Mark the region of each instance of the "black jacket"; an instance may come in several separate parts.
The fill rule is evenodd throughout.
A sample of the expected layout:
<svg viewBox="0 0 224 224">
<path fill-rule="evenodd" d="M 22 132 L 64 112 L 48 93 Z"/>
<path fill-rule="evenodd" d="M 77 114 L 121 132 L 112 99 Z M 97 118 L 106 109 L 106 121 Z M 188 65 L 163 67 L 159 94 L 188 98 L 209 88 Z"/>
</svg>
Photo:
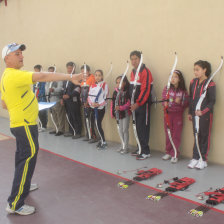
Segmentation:
<svg viewBox="0 0 224 224">
<path fill-rule="evenodd" d="M 63 95 L 69 95 L 69 98 L 63 101 L 67 101 L 76 102 L 80 103 L 80 95 L 81 87 L 78 85 L 76 85 L 69 81 L 64 81 L 63 84 Z"/>
<path fill-rule="evenodd" d="M 208 80 L 209 79 L 205 79 L 201 84 L 199 84 L 199 80 L 200 79 L 196 78 L 191 81 L 189 90 L 190 94 L 189 114 L 193 115 L 194 116 L 195 114 L 196 106 L 199 100 L 205 86 Z M 201 110 L 203 115 L 204 114 L 208 112 L 213 112 L 213 107 L 215 103 L 216 99 L 216 87 L 214 82 L 212 81 L 211 81 L 208 86 L 206 95 L 201 105 Z"/>
</svg>

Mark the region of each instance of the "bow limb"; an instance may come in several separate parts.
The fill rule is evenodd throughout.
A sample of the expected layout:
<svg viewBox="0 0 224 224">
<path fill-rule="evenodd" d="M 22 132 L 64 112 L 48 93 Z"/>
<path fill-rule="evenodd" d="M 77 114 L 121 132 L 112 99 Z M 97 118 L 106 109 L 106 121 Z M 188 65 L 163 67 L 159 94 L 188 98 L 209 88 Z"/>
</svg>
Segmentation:
<svg viewBox="0 0 224 224">
<path fill-rule="evenodd" d="M 223 56 L 221 56 L 221 61 L 216 71 L 212 74 L 207 83 L 204 89 L 204 91 L 206 91 L 208 87 L 209 84 L 214 77 L 221 69 L 223 65 Z"/>
<path fill-rule="evenodd" d="M 107 77 L 111 75 L 113 69 L 113 65 L 111 61 L 110 71 L 109 69 L 109 71 L 105 77 L 105 81 Z"/>
<path fill-rule="evenodd" d="M 118 106 L 119 102 L 120 95 L 123 81 L 128 71 L 129 67 L 129 63 L 127 60 L 127 65 L 124 73 L 123 74 L 121 79 L 120 82 L 117 95 L 115 101 L 115 107 Z M 120 123 L 119 111 L 115 110 L 116 119 L 118 132 L 119 135 L 122 143 L 122 149 L 125 149 L 125 145 L 123 137 L 121 134 L 119 125 Z"/>
<path fill-rule="evenodd" d="M 177 65 L 178 59 L 177 53 L 175 51 L 175 60 L 172 68 L 170 74 L 168 81 L 167 88 L 167 95 L 170 88 L 171 82 L 172 77 Z"/>
<path fill-rule="evenodd" d="M 136 71 L 134 83 L 134 89 L 136 87 L 137 83 L 137 82 L 139 75 L 140 70 L 143 63 L 143 55 L 141 52 L 141 55 L 140 62 Z"/>
<path fill-rule="evenodd" d="M 53 81 L 51 81 L 49 85 L 49 89 L 52 88 Z M 56 73 L 56 65 L 54 64 L 53 68 L 54 66 L 54 72 L 52 73 Z M 49 94 L 50 96 L 50 93 Z"/>
<path fill-rule="evenodd" d="M 86 86 L 87 72 L 86 63 L 84 61 L 84 86 Z"/>
<path fill-rule="evenodd" d="M 123 81 L 128 71 L 129 67 L 129 63 L 127 60 L 127 65 L 125 71 L 122 76 L 122 77 L 120 81 L 119 87 L 119 91 L 120 91 L 122 87 Z"/>
</svg>

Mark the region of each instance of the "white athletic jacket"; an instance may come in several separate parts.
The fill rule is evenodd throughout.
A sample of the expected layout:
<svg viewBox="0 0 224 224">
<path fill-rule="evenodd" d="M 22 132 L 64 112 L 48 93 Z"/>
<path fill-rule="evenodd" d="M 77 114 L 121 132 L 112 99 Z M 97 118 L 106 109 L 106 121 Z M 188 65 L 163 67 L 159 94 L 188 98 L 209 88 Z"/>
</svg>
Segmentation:
<svg viewBox="0 0 224 224">
<path fill-rule="evenodd" d="M 107 104 L 106 99 L 108 97 L 109 93 L 108 85 L 103 81 L 101 81 L 101 82 L 93 84 L 90 87 L 88 97 L 88 102 L 91 108 L 95 108 L 92 106 L 95 102 L 100 104 L 101 105 L 97 108 L 99 109 L 103 109 L 106 105 Z"/>
</svg>

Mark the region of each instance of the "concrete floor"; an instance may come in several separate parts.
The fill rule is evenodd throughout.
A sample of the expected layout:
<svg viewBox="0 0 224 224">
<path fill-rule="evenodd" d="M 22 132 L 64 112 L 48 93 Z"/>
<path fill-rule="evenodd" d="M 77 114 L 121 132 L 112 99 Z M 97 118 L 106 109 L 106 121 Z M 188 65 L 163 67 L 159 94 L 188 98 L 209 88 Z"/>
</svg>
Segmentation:
<svg viewBox="0 0 224 224">
<path fill-rule="evenodd" d="M 39 135 L 40 148 L 46 149 L 50 151 L 72 159 L 92 166 L 117 175 L 117 171 L 131 170 L 143 167 L 147 167 L 147 169 L 154 168 L 158 168 L 163 170 L 163 173 L 152 179 L 143 181 L 144 184 L 155 188 L 157 184 L 162 182 L 166 179 L 169 179 L 175 177 L 190 177 L 195 179 L 197 181 L 189 189 L 185 191 L 178 192 L 175 194 L 184 198 L 202 203 L 204 203 L 194 196 L 200 192 L 205 191 L 211 187 L 216 188 L 224 187 L 223 174 L 224 166 L 209 163 L 209 167 L 203 170 L 188 169 L 187 165 L 190 160 L 182 158 L 177 164 L 172 164 L 168 161 L 161 160 L 162 154 L 152 150 L 151 158 L 141 161 L 137 160 L 129 154 L 121 155 L 116 151 L 120 144 L 109 142 L 108 150 L 102 151 L 98 151 L 94 144 L 89 144 L 81 139 L 75 140 L 61 136 L 57 137 L 51 135 L 46 132 L 44 132 Z M 6 135 L 11 135 L 9 128 L 9 121 L 5 118 L 0 118 L 0 132 Z M 119 175 L 127 178 L 131 178 L 136 175 L 134 171 L 132 172 L 124 173 Z M 224 211 L 224 205 L 220 203 L 216 208 Z"/>
<path fill-rule="evenodd" d="M 0 223 L 9 224 L 23 223 L 24 224 L 47 224 L 51 223 L 58 224 L 69 224 L 73 223 L 80 224 L 113 224 L 117 223 L 128 224 L 134 224 L 138 223 L 145 224 L 165 224 L 169 223 L 176 224 L 210 224 L 215 220 L 216 224 L 223 224 L 223 213 L 212 210 L 202 217 L 198 218 L 189 215 L 188 212 L 196 204 L 173 196 L 166 197 L 160 203 L 145 199 L 146 195 L 155 193 L 156 191 L 150 187 L 142 184 L 137 183 L 124 190 L 117 187 L 118 181 L 122 181 L 121 177 L 98 169 L 67 158 L 60 156 L 48 151 L 40 150 L 38 154 L 38 161 L 33 182 L 38 181 L 40 189 L 30 193 L 25 202 L 36 207 L 36 211 L 33 215 L 27 216 L 11 215 L 6 213 L 5 208 L 5 199 L 9 194 L 13 171 L 14 150 L 17 144 L 14 139 L 0 141 L 0 159 L 1 157 L 0 170 L 1 181 L 0 196 Z"/>
</svg>

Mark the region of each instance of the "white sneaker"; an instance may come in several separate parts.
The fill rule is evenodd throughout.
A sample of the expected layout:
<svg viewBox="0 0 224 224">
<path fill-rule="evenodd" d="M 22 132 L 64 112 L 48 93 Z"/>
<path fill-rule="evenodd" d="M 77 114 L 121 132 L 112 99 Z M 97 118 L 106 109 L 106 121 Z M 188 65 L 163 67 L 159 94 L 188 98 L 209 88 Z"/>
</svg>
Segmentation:
<svg viewBox="0 0 224 224">
<path fill-rule="evenodd" d="M 173 164 L 178 162 L 178 158 L 172 157 L 171 159 L 171 163 L 173 163 Z"/>
<path fill-rule="evenodd" d="M 195 167 L 198 163 L 200 161 L 193 159 L 192 159 L 188 165 L 188 168 L 192 168 L 191 169 L 195 168 Z"/>
<path fill-rule="evenodd" d="M 10 214 L 12 214 L 16 212 L 10 208 L 9 204 L 7 204 L 6 211 Z"/>
<path fill-rule="evenodd" d="M 44 132 L 48 129 L 44 128 L 39 128 L 38 132 L 39 131 L 40 132 Z"/>
<path fill-rule="evenodd" d="M 30 185 L 30 187 L 29 191 L 33 191 L 39 188 L 39 186 L 35 183 L 34 183 Z"/>
<path fill-rule="evenodd" d="M 197 169 L 201 169 L 201 170 L 207 167 L 207 162 L 205 161 L 199 161 L 197 165 L 194 167 Z"/>
<path fill-rule="evenodd" d="M 15 211 L 10 208 L 9 204 L 7 204 L 6 211 L 11 214 L 16 213 L 20 215 L 25 215 L 23 216 L 28 215 L 30 215 L 34 213 L 35 211 L 35 207 L 27 205 L 24 204 L 22 207 Z"/>
<path fill-rule="evenodd" d="M 164 160 L 168 160 L 172 157 L 168 154 L 165 154 L 162 158 Z"/>
</svg>

